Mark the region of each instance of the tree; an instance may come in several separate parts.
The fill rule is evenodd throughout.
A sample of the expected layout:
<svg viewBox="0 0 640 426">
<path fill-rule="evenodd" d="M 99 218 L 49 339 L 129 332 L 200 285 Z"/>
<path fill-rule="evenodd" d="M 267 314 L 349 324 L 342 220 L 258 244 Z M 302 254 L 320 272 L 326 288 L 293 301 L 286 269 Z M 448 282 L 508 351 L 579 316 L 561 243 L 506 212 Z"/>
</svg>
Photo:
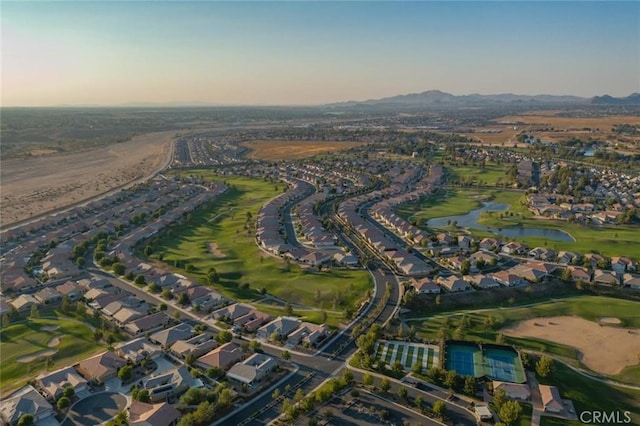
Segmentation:
<svg viewBox="0 0 640 426">
<path fill-rule="evenodd" d="M 141 402 L 148 403 L 150 402 L 150 398 L 149 391 L 148 389 L 136 387 L 132 389 L 132 399 Z"/>
<path fill-rule="evenodd" d="M 64 396 L 63 396 L 59 398 L 56 404 L 58 408 L 58 409 L 63 410 L 70 406 L 70 402 L 71 403 L 70 399 Z"/>
<path fill-rule="evenodd" d="M 138 285 L 145 285 L 146 283 L 146 279 L 144 275 L 140 274 L 137 274 L 134 279 L 134 283 Z M 157 284 L 156 285 L 157 287 Z"/>
<path fill-rule="evenodd" d="M 293 398 L 296 403 L 298 403 L 302 401 L 304 399 L 305 395 L 304 391 L 301 390 L 303 389 L 298 389 L 294 395 L 294 398 Z"/>
<path fill-rule="evenodd" d="M 112 267 L 113 272 L 117 275 L 124 275 L 126 270 L 126 266 L 121 263 L 117 262 L 113 264 Z"/>
<path fill-rule="evenodd" d="M 400 375 L 404 372 L 404 368 L 402 362 L 400 361 L 395 361 L 393 365 L 392 366 L 392 370 L 394 374 L 399 376 Z"/>
<path fill-rule="evenodd" d="M 127 364 L 120 368 L 118 372 L 118 377 L 124 382 L 130 380 L 132 376 L 133 368 L 131 365 Z"/>
<path fill-rule="evenodd" d="M 280 396 L 281 395 L 280 390 L 276 388 L 271 395 L 273 400 L 277 400 Z"/>
<path fill-rule="evenodd" d="M 210 284 L 215 284 L 219 282 L 219 276 L 216 270 L 212 268 L 211 267 L 207 275 L 207 280 L 209 283 Z"/>
<path fill-rule="evenodd" d="M 17 426 L 33 426 L 35 423 L 34 418 L 32 414 L 27 413 L 22 415 L 21 415 L 18 421 Z"/>
<path fill-rule="evenodd" d="M 408 392 L 406 388 L 407 387 L 401 386 L 398 390 L 398 396 L 399 398 L 404 399 L 407 397 Z"/>
<path fill-rule="evenodd" d="M 522 407 L 517 401 L 509 400 L 502 405 L 498 411 L 498 414 L 501 420 L 507 425 L 513 425 L 518 419 L 522 411 Z"/>
<path fill-rule="evenodd" d="M 286 350 L 285 350 L 281 352 L 281 358 L 286 361 L 290 360 L 291 358 L 291 354 Z"/>
<path fill-rule="evenodd" d="M 229 342 L 233 339 L 233 335 L 230 331 L 226 330 L 221 330 L 216 336 L 216 341 L 221 344 L 223 344 Z"/>
<path fill-rule="evenodd" d="M 464 260 L 461 264 L 461 273 L 464 275 L 468 275 L 470 271 L 470 261 L 468 260 Z"/>
<path fill-rule="evenodd" d="M 177 301 L 181 306 L 184 306 L 190 303 L 190 300 L 186 292 L 184 292 L 180 294 Z"/>
<path fill-rule="evenodd" d="M 433 405 L 433 414 L 440 418 L 444 418 L 446 410 L 446 406 L 444 402 L 440 400 L 437 400 Z"/>
<path fill-rule="evenodd" d="M 292 306 L 288 301 L 285 305 L 285 312 L 287 316 L 289 316 L 293 315 L 293 310 Z"/>
<path fill-rule="evenodd" d="M 75 393 L 73 386 L 69 385 L 63 388 L 62 396 L 66 397 L 70 399 L 74 397 Z"/>
<path fill-rule="evenodd" d="M 10 324 L 10 320 L 9 315 L 5 313 L 5 314 L 2 315 L 2 320 L 1 325 L 2 323 L 2 328 L 5 328 L 9 326 Z"/>
<path fill-rule="evenodd" d="M 422 395 L 417 395 L 414 401 L 415 406 L 420 410 L 422 410 L 423 406 L 423 398 L 420 396 Z"/>
<path fill-rule="evenodd" d="M 363 383 L 365 386 L 369 386 L 373 385 L 374 381 L 372 374 L 366 373 L 363 375 Z"/>
<path fill-rule="evenodd" d="M 546 356 L 542 356 L 536 364 L 535 368 L 536 372 L 540 377 L 544 378 L 551 374 L 553 365 L 552 359 Z"/>
<path fill-rule="evenodd" d="M 492 401 L 497 411 L 499 411 L 503 404 L 504 405 L 508 400 L 508 399 L 504 390 L 505 389 L 499 389 L 495 391 L 494 392 L 493 401 Z"/>
<path fill-rule="evenodd" d="M 343 371 L 342 376 L 343 381 L 346 386 L 351 386 L 354 382 L 354 376 L 352 372 L 348 369 L 346 367 Z"/>
<path fill-rule="evenodd" d="M 32 319 L 40 318 L 39 317 L 39 313 L 37 305 L 33 304 L 31 308 L 29 317 Z"/>
<path fill-rule="evenodd" d="M 444 379 L 444 385 L 450 389 L 454 389 L 456 386 L 457 379 L 457 375 L 455 371 L 447 371 L 447 372 Z"/>
<path fill-rule="evenodd" d="M 128 424 L 128 420 L 126 411 L 122 411 L 118 413 L 114 419 L 106 423 L 107 426 L 127 426 Z"/>
<path fill-rule="evenodd" d="M 386 377 L 381 380 L 380 387 L 383 392 L 387 392 L 390 389 L 391 385 L 391 384 L 388 378 L 387 379 Z"/>
<path fill-rule="evenodd" d="M 464 390 L 463 388 L 464 393 L 471 396 L 475 395 L 476 391 L 476 386 L 477 386 L 475 377 L 470 376 L 466 376 L 464 382 Z"/>
<path fill-rule="evenodd" d="M 420 362 L 415 362 L 412 368 L 412 371 L 417 374 L 422 374 L 422 366 Z"/>
<path fill-rule="evenodd" d="M 104 336 L 104 332 L 103 331 L 99 329 L 95 329 L 93 333 L 94 338 L 96 342 L 100 342 Z"/>
<path fill-rule="evenodd" d="M 250 341 L 249 345 L 252 350 L 255 351 L 259 350 L 261 346 L 261 343 L 258 341 L 254 339 Z"/>
<path fill-rule="evenodd" d="M 162 291 L 161 296 L 163 298 L 166 300 L 170 300 L 173 298 L 173 294 L 167 289 L 166 289 Z"/>
<path fill-rule="evenodd" d="M 66 295 L 62 298 L 61 306 L 61 310 L 64 312 L 69 312 L 72 310 L 72 306 L 70 298 Z"/>
</svg>

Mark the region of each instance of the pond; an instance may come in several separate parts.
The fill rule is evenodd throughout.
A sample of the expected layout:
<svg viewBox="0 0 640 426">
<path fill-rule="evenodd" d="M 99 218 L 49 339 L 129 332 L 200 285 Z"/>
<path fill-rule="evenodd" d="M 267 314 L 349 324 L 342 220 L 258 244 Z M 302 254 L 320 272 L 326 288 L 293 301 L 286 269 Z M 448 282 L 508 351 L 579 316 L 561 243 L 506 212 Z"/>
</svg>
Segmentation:
<svg viewBox="0 0 640 426">
<path fill-rule="evenodd" d="M 516 227 L 496 228 L 478 224 L 481 213 L 486 211 L 493 212 L 506 211 L 510 205 L 490 202 L 484 202 L 483 207 L 472 211 L 465 215 L 443 217 L 431 219 L 427 221 L 427 226 L 431 228 L 443 228 L 449 225 L 451 222 L 456 221 L 458 226 L 463 227 L 484 230 L 499 235 L 511 238 L 538 237 L 565 242 L 574 242 L 575 240 L 570 234 L 562 230 L 525 227 Z"/>
</svg>

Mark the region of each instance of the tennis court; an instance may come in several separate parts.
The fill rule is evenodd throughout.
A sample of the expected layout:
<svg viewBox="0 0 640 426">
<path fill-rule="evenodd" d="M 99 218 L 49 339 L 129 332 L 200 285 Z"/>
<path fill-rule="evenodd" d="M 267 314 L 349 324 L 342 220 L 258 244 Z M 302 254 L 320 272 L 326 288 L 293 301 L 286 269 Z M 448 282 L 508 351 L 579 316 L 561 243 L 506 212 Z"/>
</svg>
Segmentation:
<svg viewBox="0 0 640 426">
<path fill-rule="evenodd" d="M 388 366 L 392 365 L 396 362 L 400 362 L 405 370 L 411 370 L 419 366 L 424 372 L 430 368 L 439 365 L 439 347 L 434 345 L 423 344 L 399 341 L 385 341 L 381 340 L 376 343 L 374 347 L 374 353 L 376 358 L 385 361 Z"/>
<path fill-rule="evenodd" d="M 486 375 L 493 380 L 517 383 L 522 383 L 526 381 L 524 370 L 518 355 L 515 351 L 504 350 L 493 348 L 484 348 L 484 356 L 487 368 Z"/>
<path fill-rule="evenodd" d="M 446 369 L 455 371 L 457 374 L 466 376 L 479 377 L 483 376 L 481 349 L 476 345 L 448 344 L 446 348 Z"/>
</svg>

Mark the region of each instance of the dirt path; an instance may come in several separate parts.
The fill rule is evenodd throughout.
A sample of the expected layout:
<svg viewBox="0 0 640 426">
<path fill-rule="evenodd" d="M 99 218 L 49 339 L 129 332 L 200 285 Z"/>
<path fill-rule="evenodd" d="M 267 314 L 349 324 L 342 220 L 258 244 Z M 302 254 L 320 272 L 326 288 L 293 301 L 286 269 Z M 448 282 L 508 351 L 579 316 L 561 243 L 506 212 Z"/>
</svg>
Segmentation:
<svg viewBox="0 0 640 426">
<path fill-rule="evenodd" d="M 581 362 L 592 370 L 603 374 L 614 375 L 620 372 L 624 367 L 638 364 L 637 355 L 640 351 L 640 329 L 627 329 L 603 325 L 577 317 L 560 316 L 556 317 L 538 318 L 520 322 L 514 326 L 505 328 L 501 331 L 507 335 L 517 337 L 529 337 L 558 343 L 576 348 L 582 355 Z M 604 346 L 608 350 L 601 350 Z"/>
<path fill-rule="evenodd" d="M 175 136 L 175 131 L 167 131 L 136 136 L 132 140 L 82 152 L 42 156 L 26 159 L 2 161 L 0 169 L 0 179 L 2 187 L 0 226 L 8 226 L 94 197 L 137 180 L 149 177 L 165 166 L 171 155 L 171 142 Z"/>
</svg>

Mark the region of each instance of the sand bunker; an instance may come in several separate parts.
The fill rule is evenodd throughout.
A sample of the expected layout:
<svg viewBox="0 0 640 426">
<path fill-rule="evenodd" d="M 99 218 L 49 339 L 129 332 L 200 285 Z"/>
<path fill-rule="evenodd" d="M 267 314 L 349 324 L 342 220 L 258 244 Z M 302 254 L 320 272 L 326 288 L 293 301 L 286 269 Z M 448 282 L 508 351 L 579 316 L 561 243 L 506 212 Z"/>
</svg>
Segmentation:
<svg viewBox="0 0 640 426">
<path fill-rule="evenodd" d="M 613 317 L 602 317 L 598 319 L 601 324 L 612 325 L 619 325 L 622 323 L 620 319 Z"/>
<path fill-rule="evenodd" d="M 16 359 L 17 362 L 22 363 L 29 363 L 38 359 L 48 357 L 55 355 L 58 351 L 57 349 L 48 349 L 29 355 L 22 356 Z"/>
<path fill-rule="evenodd" d="M 562 344 L 576 348 L 582 355 L 582 363 L 592 370 L 603 374 L 612 375 L 619 373 L 624 367 L 638 364 L 638 354 L 640 350 L 640 329 L 631 329 L 604 327 L 600 324 L 577 317 L 560 316 L 558 317 L 538 318 L 520 322 L 516 325 L 502 330 L 504 334 L 515 337 L 529 337 Z"/>
<path fill-rule="evenodd" d="M 218 258 L 223 258 L 227 256 L 218 248 L 218 247 L 217 243 L 213 242 L 207 243 L 207 247 L 210 253 L 214 255 L 214 256 Z"/>
<path fill-rule="evenodd" d="M 53 326 L 42 326 L 41 329 L 43 331 L 54 331 L 60 328 L 58 327 L 60 326 L 55 326 L 51 325 Z"/>
<path fill-rule="evenodd" d="M 61 336 L 55 336 L 49 341 L 48 346 L 49 347 L 55 347 L 59 345 L 60 344 Z"/>
</svg>

